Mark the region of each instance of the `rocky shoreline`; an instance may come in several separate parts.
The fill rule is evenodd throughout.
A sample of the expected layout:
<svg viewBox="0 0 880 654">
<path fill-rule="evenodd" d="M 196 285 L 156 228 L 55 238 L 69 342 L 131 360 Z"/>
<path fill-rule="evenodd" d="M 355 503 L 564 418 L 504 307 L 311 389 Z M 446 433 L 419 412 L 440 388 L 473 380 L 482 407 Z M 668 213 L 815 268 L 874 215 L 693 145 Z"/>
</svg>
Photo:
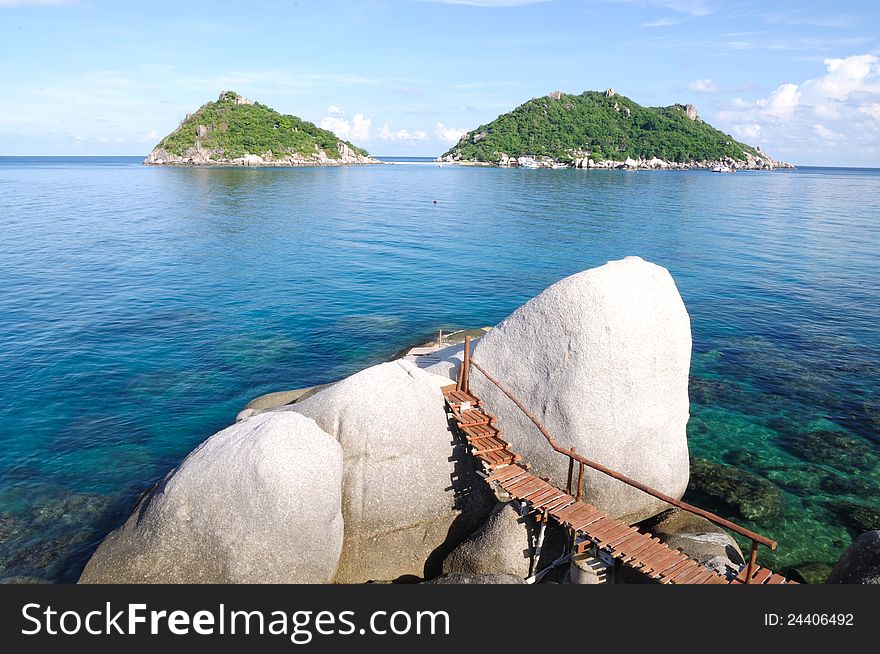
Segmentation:
<svg viewBox="0 0 880 654">
<path fill-rule="evenodd" d="M 270 153 L 263 153 L 263 155 L 247 154 L 241 157 L 230 159 L 220 156 L 217 152 L 203 149 L 197 140 L 196 146 L 189 148 L 183 156 L 168 153 L 164 148 L 156 147 L 142 163 L 153 166 L 209 166 L 226 167 L 232 166 L 253 167 L 259 166 L 270 167 L 327 166 L 382 164 L 382 162 L 372 157 L 358 155 L 341 141 L 337 145 L 339 158 L 329 157 L 324 151 L 316 149 L 316 154 L 307 157 L 299 154 L 277 157 Z"/>
<path fill-rule="evenodd" d="M 463 439 L 451 429 L 440 389 L 456 378 L 463 347 L 445 342 L 422 361 L 395 358 L 333 383 L 253 399 L 234 424 L 208 438 L 141 498 L 128 520 L 99 546 L 82 573 L 80 583 L 356 583 L 379 582 L 480 583 L 652 583 L 644 574 L 623 568 L 597 571 L 598 557 L 567 552 L 569 535 L 557 524 L 547 527 L 542 550 L 536 544 L 537 521 L 508 496 L 493 493 L 481 479 L 479 467 Z M 726 466 L 713 466 L 689 457 L 685 427 L 689 417 L 690 320 L 671 275 L 664 269 L 634 256 L 565 278 L 525 304 L 494 328 L 459 332 L 477 337 L 473 357 L 495 373 L 571 448 L 680 500 L 691 481 L 701 493 L 736 505 L 744 517 L 763 516 L 768 511 L 760 479 L 731 477 Z M 683 512 L 608 477 L 588 474 L 583 498 L 608 514 L 647 531 L 706 566 L 731 577 L 743 566 L 744 555 L 730 535 L 702 517 Z M 564 486 L 567 466 L 493 385 L 476 375 L 470 386 L 491 407 L 534 473 Z M 843 583 L 880 583 L 880 538 L 859 538 L 831 577 Z M 731 490 L 743 485 L 756 490 L 741 498 Z M 591 315 L 591 320 L 563 320 L 571 315 Z"/>
<path fill-rule="evenodd" d="M 640 158 L 636 159 L 628 158 L 624 161 L 610 160 L 595 160 L 587 156 L 575 157 L 570 163 L 546 157 L 533 157 L 526 154 L 515 158 L 502 153 L 497 162 L 489 162 L 457 159 L 452 155 L 436 158 L 436 162 L 464 165 L 477 165 L 507 168 L 547 168 L 556 169 L 565 168 L 619 170 L 685 170 L 726 168 L 732 171 L 738 170 L 763 171 L 779 169 L 796 169 L 793 164 L 776 160 L 766 155 L 759 157 L 750 154 L 744 159 L 734 159 L 728 156 L 722 159 L 688 162 L 677 162 L 653 157 L 649 159 Z"/>
</svg>

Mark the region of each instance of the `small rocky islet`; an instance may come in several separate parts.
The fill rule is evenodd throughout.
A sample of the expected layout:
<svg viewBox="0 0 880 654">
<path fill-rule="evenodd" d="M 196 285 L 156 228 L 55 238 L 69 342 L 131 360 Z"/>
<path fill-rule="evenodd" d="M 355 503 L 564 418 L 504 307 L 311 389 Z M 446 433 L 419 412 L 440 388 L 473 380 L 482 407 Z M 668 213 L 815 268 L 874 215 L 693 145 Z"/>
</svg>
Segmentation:
<svg viewBox="0 0 880 654">
<path fill-rule="evenodd" d="M 554 560 L 561 552 L 564 533 L 550 528 L 539 562 L 529 560 L 535 530 L 512 503 L 499 502 L 477 475 L 476 461 L 449 426 L 440 389 L 456 376 L 463 348 L 454 344 L 435 353 L 438 360 L 423 368 L 403 358 L 377 365 L 304 395 L 285 394 L 250 405 L 233 425 L 207 439 L 140 500 L 129 518 L 100 545 L 82 572 L 81 583 L 173 582 L 178 583 L 364 583 L 368 582 L 513 583 Z M 783 514 L 786 504 L 769 482 L 736 468 L 689 458 L 686 432 L 691 344 L 689 316 L 668 271 L 633 256 L 563 279 L 535 297 L 475 342 L 473 358 L 498 375 L 564 445 L 680 499 L 690 487 L 756 521 Z M 584 498 L 611 515 L 650 530 L 672 546 L 720 572 L 737 570 L 744 558 L 734 538 L 707 520 L 682 512 L 599 473 L 589 473 Z M 536 474 L 564 485 L 568 466 L 493 385 L 474 374 L 471 386 L 499 418 L 499 424 Z M 871 583 L 877 577 L 878 539 L 861 535 L 840 562 L 834 580 Z M 562 567 L 544 580 L 575 583 L 579 576 Z M 805 562 L 799 576 L 817 581 L 824 573 Z M 620 581 L 645 582 L 638 574 L 625 573 Z"/>
<path fill-rule="evenodd" d="M 231 91 L 220 93 L 218 100 L 206 103 L 194 112 L 187 115 L 177 128 L 161 140 L 143 162 L 148 165 L 247 166 L 297 166 L 371 164 L 380 163 L 364 150 L 309 122 L 292 115 L 284 115 L 266 106 Z"/>
<path fill-rule="evenodd" d="M 504 167 L 651 170 L 717 169 L 724 172 L 794 168 L 792 164 L 776 160 L 760 149 L 740 142 L 703 121 L 693 104 L 677 104 L 667 107 L 646 107 L 608 88 L 605 92 L 589 91 L 576 95 L 557 91 L 528 101 L 492 121 L 462 135 L 459 141 L 436 159 L 447 163 L 492 164 Z"/>
<path fill-rule="evenodd" d="M 578 96 L 557 91 L 529 101 L 483 125 L 462 135 L 459 141 L 435 160 L 447 163 L 509 167 L 653 170 L 716 169 L 725 171 L 794 168 L 792 164 L 776 160 L 759 148 L 741 143 L 702 120 L 693 104 L 676 104 L 669 107 L 645 107 L 609 88 L 604 92 L 586 91 Z M 327 166 L 381 163 L 367 151 L 299 117 L 278 112 L 233 91 L 223 91 L 216 101 L 208 102 L 186 117 L 176 129 L 162 139 L 143 162 L 148 165 L 239 166 Z"/>
</svg>

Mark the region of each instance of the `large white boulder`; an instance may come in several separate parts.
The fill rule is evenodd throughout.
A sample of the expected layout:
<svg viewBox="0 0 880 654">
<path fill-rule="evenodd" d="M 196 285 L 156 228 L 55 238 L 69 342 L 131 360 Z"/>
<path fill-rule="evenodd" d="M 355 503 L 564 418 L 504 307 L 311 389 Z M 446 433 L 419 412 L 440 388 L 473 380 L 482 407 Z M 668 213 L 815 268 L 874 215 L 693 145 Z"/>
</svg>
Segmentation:
<svg viewBox="0 0 880 654">
<path fill-rule="evenodd" d="M 80 583 L 320 583 L 333 581 L 342 546 L 343 522 L 341 513 L 342 451 L 336 440 L 318 428 L 314 421 L 294 413 L 270 413 L 251 417 L 208 438 L 140 502 L 125 524 L 106 538 L 84 569 Z"/>
<path fill-rule="evenodd" d="M 450 429 L 440 388 L 450 380 L 427 373 L 408 361 L 399 360 L 370 367 L 305 400 L 278 410 L 295 411 L 313 419 L 321 428 L 339 440 L 344 456 L 343 509 L 345 524 L 344 545 L 336 579 L 339 583 L 357 583 L 372 580 L 392 580 L 408 576 L 424 578 L 439 573 L 444 555 L 483 522 L 492 505 L 484 483 L 475 474 L 474 461 Z"/>
<path fill-rule="evenodd" d="M 457 573 L 481 575 L 508 574 L 524 578 L 528 577 L 539 526 L 533 515 L 522 517 L 516 502 L 498 503 L 485 523 L 452 551 L 443 562 L 443 574 Z M 546 529 L 539 560 L 535 562 L 534 570 L 542 569 L 561 555 L 564 548 L 563 531 L 551 522 Z"/>
<path fill-rule="evenodd" d="M 634 256 L 564 278 L 525 304 L 475 344 L 472 357 L 531 410 L 561 445 L 679 499 L 687 487 L 689 472 L 688 452 L 685 428 L 689 415 L 688 386 L 691 346 L 690 319 L 669 271 Z M 470 388 L 499 419 L 499 427 L 531 466 L 533 474 L 552 477 L 554 484 L 565 486 L 569 459 L 553 451 L 531 422 L 500 391 L 473 368 Z M 669 508 L 662 501 L 588 468 L 585 499 L 612 515 L 633 523 Z M 443 360 L 427 371 L 455 376 L 461 347 L 441 353 Z"/>
</svg>

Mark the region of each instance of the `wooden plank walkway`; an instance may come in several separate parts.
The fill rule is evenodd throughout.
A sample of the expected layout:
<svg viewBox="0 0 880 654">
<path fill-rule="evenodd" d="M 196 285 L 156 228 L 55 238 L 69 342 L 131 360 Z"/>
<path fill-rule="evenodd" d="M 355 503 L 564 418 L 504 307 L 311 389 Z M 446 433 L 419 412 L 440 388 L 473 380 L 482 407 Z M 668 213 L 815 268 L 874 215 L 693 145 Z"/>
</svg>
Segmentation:
<svg viewBox="0 0 880 654">
<path fill-rule="evenodd" d="M 495 425 L 497 419 L 482 407 L 479 399 L 453 385 L 442 388 L 449 412 L 468 441 L 472 453 L 482 464 L 487 474 L 485 480 L 494 490 L 526 503 L 532 510 L 543 514 L 575 533 L 575 553 L 582 553 L 594 546 L 602 553 L 662 584 L 745 584 L 746 565 L 733 581 L 690 558 L 679 550 L 672 549 L 650 534 L 642 532 L 559 489 L 546 481 L 531 474 L 524 465 L 519 464 L 521 457 L 510 449 L 510 444 L 501 437 L 502 432 Z M 765 568 L 755 566 L 750 584 L 772 584 L 793 583 Z"/>
</svg>

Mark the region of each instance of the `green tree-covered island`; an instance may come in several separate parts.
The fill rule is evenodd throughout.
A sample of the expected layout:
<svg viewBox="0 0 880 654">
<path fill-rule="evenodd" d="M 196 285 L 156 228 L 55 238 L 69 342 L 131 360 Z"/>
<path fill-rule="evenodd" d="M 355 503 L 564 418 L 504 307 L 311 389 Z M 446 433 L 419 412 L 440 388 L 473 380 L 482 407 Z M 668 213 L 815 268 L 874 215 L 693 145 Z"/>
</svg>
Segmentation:
<svg viewBox="0 0 880 654">
<path fill-rule="evenodd" d="M 250 100 L 234 92 L 228 91 L 220 94 L 218 101 L 206 103 L 195 112 L 187 116 L 176 129 L 160 141 L 143 163 L 151 165 L 330 165 L 378 163 L 368 152 L 311 123 L 292 115 L 283 115 L 265 105 Z"/>
<path fill-rule="evenodd" d="M 718 130 L 699 118 L 695 106 L 678 104 L 667 107 L 645 107 L 609 89 L 604 92 L 587 91 L 579 95 L 566 94 L 558 91 L 529 101 L 462 136 L 459 142 L 437 159 L 444 162 L 497 164 L 503 166 L 552 167 L 674 169 L 703 167 L 723 170 L 793 168 L 791 164 L 777 161 L 756 147 L 749 146 Z"/>
</svg>

